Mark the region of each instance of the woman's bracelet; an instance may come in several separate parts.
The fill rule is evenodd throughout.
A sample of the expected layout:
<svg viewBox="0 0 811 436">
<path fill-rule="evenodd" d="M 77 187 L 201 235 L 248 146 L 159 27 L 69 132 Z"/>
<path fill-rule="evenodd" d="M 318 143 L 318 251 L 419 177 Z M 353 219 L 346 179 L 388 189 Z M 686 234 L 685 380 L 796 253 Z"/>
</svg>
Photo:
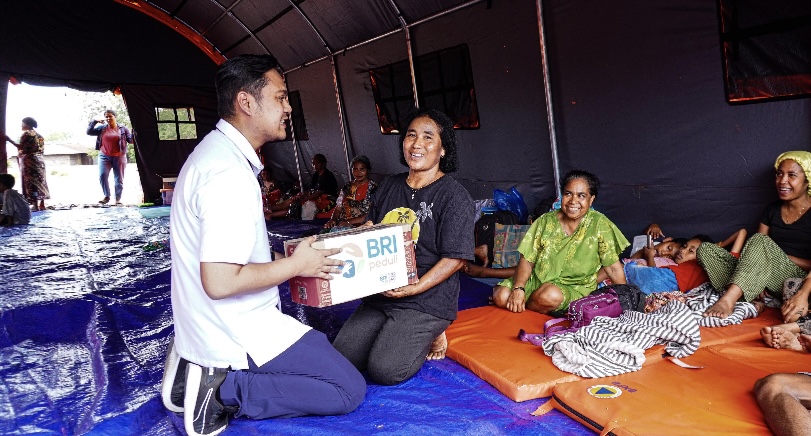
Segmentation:
<svg viewBox="0 0 811 436">
<path fill-rule="evenodd" d="M 522 286 L 516 286 L 511 289 L 513 290 L 518 290 L 525 291 L 525 288 Z"/>
</svg>

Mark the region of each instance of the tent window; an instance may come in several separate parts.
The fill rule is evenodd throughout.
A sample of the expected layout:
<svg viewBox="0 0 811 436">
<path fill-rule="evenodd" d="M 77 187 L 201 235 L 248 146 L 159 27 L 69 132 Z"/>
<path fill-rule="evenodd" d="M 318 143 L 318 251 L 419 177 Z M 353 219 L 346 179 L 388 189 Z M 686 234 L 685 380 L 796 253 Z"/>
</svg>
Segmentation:
<svg viewBox="0 0 811 436">
<path fill-rule="evenodd" d="M 789 0 L 774 2 L 739 0 L 719 0 L 721 24 L 721 35 L 724 75 L 727 101 L 731 103 L 745 103 L 811 96 L 811 3 L 807 0 Z"/>
<path fill-rule="evenodd" d="M 288 100 L 292 110 L 291 118 L 293 127 L 294 127 L 295 131 L 296 140 L 307 140 L 309 139 L 305 120 L 299 91 L 288 91 Z M 288 122 L 286 128 L 286 138 L 282 141 L 292 141 L 291 123 Z"/>
<path fill-rule="evenodd" d="M 420 104 L 423 108 L 431 108 L 443 111 L 453 120 L 455 129 L 476 129 L 480 127 L 469 52 L 466 44 L 457 46 L 426 54 L 415 58 L 415 73 Z M 413 108 L 413 96 L 410 72 L 407 59 L 370 70 L 370 78 L 380 127 L 383 134 L 398 134 Z"/>
<path fill-rule="evenodd" d="M 190 106 L 164 106 L 155 108 L 159 140 L 164 141 L 195 139 L 197 138 L 197 127 L 194 112 L 194 108 Z"/>
</svg>

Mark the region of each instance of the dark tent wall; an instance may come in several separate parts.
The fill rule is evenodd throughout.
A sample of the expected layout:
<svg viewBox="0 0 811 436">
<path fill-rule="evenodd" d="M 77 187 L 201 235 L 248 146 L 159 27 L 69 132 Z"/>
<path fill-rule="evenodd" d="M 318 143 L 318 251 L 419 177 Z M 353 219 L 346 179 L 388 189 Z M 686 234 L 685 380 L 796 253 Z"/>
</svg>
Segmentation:
<svg viewBox="0 0 811 436">
<path fill-rule="evenodd" d="M 554 0 L 545 2 L 550 54 L 550 64 L 562 171 L 579 167 L 598 174 L 604 186 L 594 206 L 609 215 L 627 235 L 639 234 L 651 221 L 662 224 L 668 235 L 689 235 L 701 232 L 720 240 L 742 226 L 754 232 L 766 202 L 776 199 L 772 165 L 779 152 L 796 149 L 808 150 L 811 143 L 811 99 L 733 106 L 726 103 L 722 72 L 717 3 L 711 0 L 683 0 L 676 3 L 635 0 L 620 3 Z"/>
<path fill-rule="evenodd" d="M 69 1 L 27 0 L 3 2 L 2 27 L 0 34 L 0 71 L 9 73 L 18 79 L 34 85 L 61 85 L 87 90 L 108 90 L 123 83 L 212 87 L 216 65 L 196 47 L 172 29 L 143 14 L 109 0 L 75 0 Z"/>
<path fill-rule="evenodd" d="M 717 5 L 713 0 L 685 0 L 677 5 L 640 1 L 617 3 L 554 0 L 544 2 L 549 61 L 561 170 L 585 169 L 596 173 L 604 184 L 594 207 L 610 216 L 628 236 L 639 233 L 651 222 L 661 223 L 670 235 L 689 235 L 703 231 L 719 240 L 740 227 L 755 231 L 763 205 L 775 198 L 772 163 L 780 151 L 809 148 L 811 142 L 810 101 L 806 99 L 733 106 L 724 101 Z M 466 42 L 469 46 L 482 127 L 478 130 L 458 132 L 462 141 L 462 168 L 456 175 L 476 199 L 490 197 L 494 188 L 505 189 L 517 184 L 531 208 L 555 191 L 543 93 L 538 28 L 533 2 L 494 2 L 490 9 L 483 3 L 412 28 L 415 56 Z M 367 69 L 406 59 L 404 36 L 398 33 L 336 57 L 341 81 L 350 138 L 350 155 L 365 154 L 372 159 L 375 173 L 388 174 L 405 170 L 398 162 L 399 149 L 396 138 L 379 133 Z M 289 73 L 290 89 L 300 89 L 310 140 L 301 143 L 306 155 L 329 148 L 339 154 L 340 132 L 328 60 Z M 312 115 L 326 113 L 327 120 Z"/>
<path fill-rule="evenodd" d="M 336 176 L 340 182 L 349 180 L 345 155 L 341 135 L 341 127 L 331 66 L 329 61 L 321 61 L 286 76 L 289 90 L 299 92 L 307 129 L 308 141 L 297 141 L 300 148 L 299 161 L 304 182 L 307 183 L 312 172 L 311 160 L 313 155 L 319 153 L 324 154 L 328 162 L 328 167 Z M 272 153 L 274 163 L 279 161 L 286 162 L 288 177 L 294 181 L 298 176 L 294 173 L 296 169 L 291 142 L 279 142 L 265 145 Z M 353 85 L 342 83 L 343 91 L 345 92 Z M 378 171 L 373 161 L 374 171 Z M 353 128 L 351 121 L 349 127 Z"/>
<path fill-rule="evenodd" d="M 162 182 L 161 175 L 178 174 L 185 160 L 202 138 L 214 128 L 218 119 L 216 108 L 216 96 L 214 88 L 194 88 L 190 87 L 141 85 L 122 85 L 121 90 L 134 125 L 138 126 L 136 133 L 136 150 L 139 173 L 146 201 L 153 201 L 160 197 Z M 158 137 L 158 128 L 155 113 L 155 107 L 171 107 L 175 105 L 194 108 L 197 131 L 197 139 L 160 141 Z"/>
<path fill-rule="evenodd" d="M 538 29 L 534 3 L 523 1 L 494 2 L 489 10 L 484 2 L 412 28 L 411 37 L 415 56 L 465 43 L 469 46 L 476 94 L 482 128 L 475 130 L 459 131 L 461 168 L 454 176 L 468 189 L 474 198 L 491 198 L 494 188 L 506 189 L 515 185 L 528 197 L 527 202 L 532 204 L 555 191 L 543 95 Z M 350 157 L 365 153 L 372 162 L 375 176 L 406 171 L 399 162 L 400 148 L 397 135 L 382 135 L 377 120 L 368 69 L 407 59 L 404 34 L 398 33 L 335 57 L 341 83 L 350 145 Z M 328 60 L 291 72 L 288 76 L 289 88 L 300 91 L 310 140 L 300 143 L 306 154 L 341 146 L 336 103 L 331 70 Z M 332 154 L 328 154 L 332 169 L 345 171 Z M 323 113 L 328 119 L 313 116 L 314 112 Z"/>
<path fill-rule="evenodd" d="M 552 94 L 561 171 L 580 168 L 595 172 L 605 184 L 594 206 L 611 217 L 628 236 L 640 232 L 651 220 L 661 223 L 669 233 L 681 236 L 702 231 L 718 239 L 743 226 L 753 231 L 764 204 L 775 197 L 771 175 L 774 156 L 787 149 L 808 149 L 811 139 L 809 99 L 734 106 L 725 103 L 716 0 L 682 0 L 675 4 L 635 0 L 617 3 L 576 0 L 546 0 L 544 5 Z M 490 197 L 493 189 L 517 185 L 531 208 L 554 191 L 535 2 L 503 0 L 476 4 L 411 28 L 415 56 L 464 43 L 469 47 L 481 123 L 480 130 L 460 131 L 462 166 L 455 175 L 476 199 Z M 4 31 L 0 37 L 0 71 L 33 83 L 68 83 L 87 88 L 129 84 L 210 88 L 216 66 L 199 49 L 163 24 L 113 1 L 53 2 L 34 0 L 4 4 Z M 335 56 L 341 87 L 350 157 L 364 153 L 373 161 L 375 178 L 400 171 L 398 138 L 380 134 L 367 70 L 407 58 L 404 34 L 398 33 Z M 300 143 L 299 162 L 307 180 L 313 153 L 325 153 L 333 171 L 343 179 L 348 178 L 330 61 L 322 61 L 288 73 L 289 88 L 300 92 L 309 139 Z M 148 138 L 155 99 L 136 104 L 137 96 L 125 95 L 139 114 L 131 113 L 135 129 L 149 150 L 142 153 L 147 177 L 179 166 L 191 143 L 168 150 Z M 265 147 L 270 166 L 291 179 L 296 177 L 292 142 L 282 142 Z M 312 32 L 306 26 L 289 31 Z M 144 183 L 154 192 L 154 179 Z M 31 32 L 32 19 L 41 31 Z"/>
</svg>

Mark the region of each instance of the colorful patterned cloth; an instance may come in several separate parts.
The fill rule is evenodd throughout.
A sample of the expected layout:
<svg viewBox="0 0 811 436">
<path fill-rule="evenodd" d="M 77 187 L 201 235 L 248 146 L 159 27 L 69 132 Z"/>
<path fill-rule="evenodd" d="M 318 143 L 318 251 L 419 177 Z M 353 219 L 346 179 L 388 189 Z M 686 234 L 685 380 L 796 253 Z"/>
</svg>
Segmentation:
<svg viewBox="0 0 811 436">
<path fill-rule="evenodd" d="M 345 221 L 368 214 L 371 203 L 371 196 L 377 187 L 376 183 L 368 179 L 366 182 L 356 187 L 351 181 L 343 186 L 339 194 L 336 204 L 336 210 L 333 217 L 336 222 Z"/>
<path fill-rule="evenodd" d="M 492 268 L 508 268 L 515 267 L 520 259 L 520 254 L 518 248 L 526 233 L 529 229 L 531 225 L 505 225 L 496 223 L 495 228 L 494 236 L 493 259 Z"/>
</svg>

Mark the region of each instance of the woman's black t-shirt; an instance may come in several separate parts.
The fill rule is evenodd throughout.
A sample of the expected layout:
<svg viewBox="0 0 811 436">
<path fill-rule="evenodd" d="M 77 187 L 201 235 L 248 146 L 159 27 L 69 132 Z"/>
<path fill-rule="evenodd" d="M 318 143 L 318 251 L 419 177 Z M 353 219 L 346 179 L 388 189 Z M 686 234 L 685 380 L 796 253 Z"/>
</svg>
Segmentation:
<svg viewBox="0 0 811 436">
<path fill-rule="evenodd" d="M 768 236 L 788 255 L 811 260 L 811 211 L 804 214 L 795 222 L 791 224 L 786 224 L 783 220 L 781 213 L 782 202 L 778 200 L 768 205 L 761 219 L 761 223 L 769 226 Z"/>
<path fill-rule="evenodd" d="M 373 198 L 368 220 L 377 223 L 412 223 L 412 237 L 417 240 L 415 253 L 418 273 L 421 278 L 442 258 L 473 260 L 474 242 L 474 204 L 468 192 L 449 175 L 445 175 L 427 186 L 417 190 L 410 188 L 406 182 L 407 173 L 391 176 L 380 183 Z M 411 308 L 446 320 L 455 320 L 458 309 L 459 283 L 459 271 L 445 281 L 420 294 L 401 298 L 391 298 L 378 294 L 364 298 L 364 303 L 383 309 L 390 308 Z"/>
</svg>

